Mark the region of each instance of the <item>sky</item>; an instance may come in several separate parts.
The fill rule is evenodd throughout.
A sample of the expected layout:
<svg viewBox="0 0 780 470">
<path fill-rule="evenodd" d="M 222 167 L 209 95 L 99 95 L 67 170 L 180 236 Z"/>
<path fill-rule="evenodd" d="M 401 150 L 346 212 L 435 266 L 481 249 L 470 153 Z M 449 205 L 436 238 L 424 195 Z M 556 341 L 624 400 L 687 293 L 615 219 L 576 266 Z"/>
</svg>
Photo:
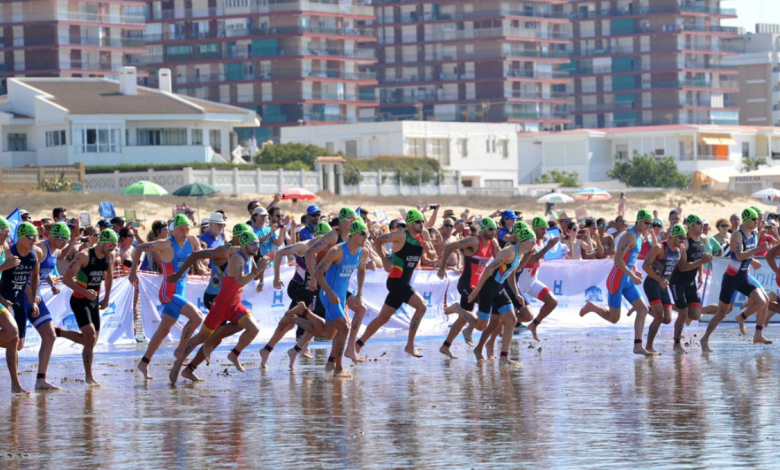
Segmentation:
<svg viewBox="0 0 780 470">
<path fill-rule="evenodd" d="M 755 32 L 755 23 L 767 23 L 780 24 L 780 0 L 724 0 L 720 3 L 722 8 L 736 8 L 739 17 L 735 20 L 729 19 L 722 22 L 723 26 L 736 26 L 743 27 L 749 32 Z"/>
</svg>

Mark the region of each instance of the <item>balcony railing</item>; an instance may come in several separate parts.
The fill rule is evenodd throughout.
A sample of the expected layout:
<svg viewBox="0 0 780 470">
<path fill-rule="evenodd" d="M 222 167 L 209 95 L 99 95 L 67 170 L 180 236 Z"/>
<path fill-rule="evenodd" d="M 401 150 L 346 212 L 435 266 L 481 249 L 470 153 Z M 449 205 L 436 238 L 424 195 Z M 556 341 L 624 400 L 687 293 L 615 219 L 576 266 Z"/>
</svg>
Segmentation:
<svg viewBox="0 0 780 470">
<path fill-rule="evenodd" d="M 348 16 L 358 15 L 367 16 L 373 16 L 374 12 L 370 2 L 361 0 L 352 2 L 340 2 L 336 0 L 295 0 L 291 1 L 272 1 L 262 5 L 253 5 L 245 7 L 234 7 L 230 8 L 216 7 L 201 9 L 180 9 L 150 10 L 147 15 L 147 20 L 160 20 L 228 16 L 274 13 L 292 12 L 296 11 L 322 13 L 341 14 Z"/>
<path fill-rule="evenodd" d="M 0 16 L 0 24 L 11 23 L 41 22 L 52 21 L 65 21 L 98 23 L 107 24 L 128 25 L 141 26 L 145 24 L 145 16 L 139 15 L 92 13 L 73 11 L 58 11 L 55 13 L 26 13 Z"/>
<path fill-rule="evenodd" d="M 707 46 L 703 45 L 689 45 L 672 48 L 657 48 L 651 49 L 649 48 L 637 50 L 632 46 L 619 46 L 617 45 L 604 48 L 595 48 L 571 52 L 573 56 L 590 56 L 620 54 L 635 54 L 639 55 L 648 54 L 653 54 L 665 52 L 671 53 L 685 51 L 720 52 L 739 53 L 744 51 L 744 47 L 720 44 Z"/>
<path fill-rule="evenodd" d="M 299 91 L 281 92 L 277 92 L 267 95 L 260 93 L 254 94 L 230 96 L 224 95 L 213 100 L 228 103 L 233 103 L 239 105 L 243 103 L 255 103 L 279 101 L 293 101 L 316 100 L 329 101 L 352 102 L 377 102 L 376 98 L 353 94 L 322 91 Z"/>
<path fill-rule="evenodd" d="M 145 49 L 145 42 L 143 39 L 135 38 L 115 38 L 105 37 L 101 38 L 74 36 L 58 36 L 58 41 L 59 45 L 87 46 L 121 48 L 128 48 Z M 32 41 L 28 41 L 26 45 L 36 45 L 31 43 Z"/>
<path fill-rule="evenodd" d="M 655 64 L 635 64 L 623 66 L 624 65 L 587 66 L 587 65 L 579 67 L 574 73 L 580 75 L 616 73 L 642 71 L 674 70 L 693 69 L 703 69 L 719 71 L 734 71 L 738 70 L 736 66 L 731 66 L 719 64 L 702 64 L 689 62 L 683 65 L 677 63 Z"/>
<path fill-rule="evenodd" d="M 641 8 L 637 10 L 632 8 L 609 8 L 584 12 L 578 12 L 572 13 L 571 18 L 578 19 L 600 18 L 626 16 L 633 16 L 649 14 L 659 14 L 666 13 L 675 14 L 683 12 L 704 13 L 715 15 L 720 15 L 737 16 L 736 9 L 710 7 L 687 4 L 683 4 L 677 7 L 657 7 Z"/>
<path fill-rule="evenodd" d="M 343 49 L 329 48 L 287 48 L 279 49 L 273 48 L 257 50 L 251 50 L 247 48 L 232 48 L 229 52 L 219 51 L 200 52 L 196 46 L 192 46 L 192 52 L 179 54 L 152 55 L 148 54 L 128 59 L 131 64 L 155 64 L 164 62 L 193 62 L 209 60 L 230 59 L 256 59 L 270 57 L 292 57 L 306 55 L 362 59 L 373 59 L 374 53 L 373 49 L 356 49 L 352 51 L 347 51 Z"/>
<path fill-rule="evenodd" d="M 345 116 L 329 114 L 303 114 L 303 122 L 318 122 L 341 123 L 354 123 L 358 120 L 353 116 Z"/>
<path fill-rule="evenodd" d="M 397 17 L 389 15 L 376 19 L 379 24 L 397 23 L 402 23 L 428 21 L 446 21 L 451 20 L 455 21 L 472 19 L 496 17 L 507 16 L 515 16 L 535 18 L 565 19 L 570 18 L 568 14 L 549 11 L 517 10 L 504 9 L 498 9 L 494 10 L 483 10 L 471 12 L 459 13 L 440 13 L 436 14 L 430 13 L 419 14 L 414 12 L 403 13 Z"/>
<path fill-rule="evenodd" d="M 430 41 L 443 41 L 473 39 L 493 38 L 500 37 L 524 38 L 541 39 L 571 39 L 573 34 L 569 31 L 551 31 L 547 29 L 537 28 L 525 28 L 498 27 L 494 28 L 485 28 L 469 30 L 436 30 L 431 34 L 426 34 L 422 39 L 416 34 L 406 34 L 398 36 L 379 38 L 379 44 L 386 44 L 411 43 Z"/>
<path fill-rule="evenodd" d="M 195 40 L 200 39 L 218 39 L 242 37 L 294 34 L 313 34 L 334 35 L 363 38 L 374 38 L 374 30 L 347 28 L 305 27 L 296 26 L 289 27 L 249 28 L 243 28 L 222 30 L 203 32 L 151 34 L 146 34 L 146 41 L 150 42 L 173 41 Z"/>
<path fill-rule="evenodd" d="M 89 71 L 112 72 L 119 72 L 123 65 L 116 65 L 85 61 L 72 60 L 68 62 L 42 61 L 38 61 L 29 64 L 21 63 L 10 63 L 0 64 L 0 72 L 17 72 L 47 70 L 80 70 Z"/>
</svg>

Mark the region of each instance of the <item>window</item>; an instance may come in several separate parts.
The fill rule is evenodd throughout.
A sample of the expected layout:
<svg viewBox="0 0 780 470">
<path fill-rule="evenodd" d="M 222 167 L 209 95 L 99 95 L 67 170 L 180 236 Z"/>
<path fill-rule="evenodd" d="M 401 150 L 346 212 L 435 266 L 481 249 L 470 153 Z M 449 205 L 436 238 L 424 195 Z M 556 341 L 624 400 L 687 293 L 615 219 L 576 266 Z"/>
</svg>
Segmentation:
<svg viewBox="0 0 780 470">
<path fill-rule="evenodd" d="M 505 139 L 499 141 L 499 149 L 501 154 L 504 159 L 507 159 L 509 156 L 509 140 Z"/>
<path fill-rule="evenodd" d="M 347 157 L 351 157 L 356 158 L 357 156 L 357 141 L 353 140 L 350 140 L 345 142 L 345 154 Z"/>
<path fill-rule="evenodd" d="M 490 153 L 490 148 L 491 150 L 490 143 L 490 139 L 486 140 L 486 153 Z"/>
<path fill-rule="evenodd" d="M 426 157 L 425 146 L 425 139 L 415 138 L 409 138 L 409 156 L 414 157 Z"/>
<path fill-rule="evenodd" d="M 7 137 L 8 141 L 8 151 L 26 151 L 27 149 L 26 134 L 13 133 L 9 133 Z"/>
<path fill-rule="evenodd" d="M 618 160 L 621 161 L 627 160 L 629 156 L 628 151 L 628 144 L 619 144 L 615 146 L 616 155 Z"/>
<path fill-rule="evenodd" d="M 512 180 L 485 180 L 484 185 L 486 188 L 503 189 L 510 189 L 514 187 Z"/>
<path fill-rule="evenodd" d="M 172 55 L 177 55 L 192 54 L 192 47 L 188 45 L 180 45 L 178 46 L 169 46 L 166 48 L 167 54 Z"/>
<path fill-rule="evenodd" d="M 55 131 L 47 131 L 45 135 L 46 135 L 46 147 L 62 146 L 66 145 L 66 130 L 57 130 Z"/>
<path fill-rule="evenodd" d="M 468 156 L 468 139 L 462 138 L 458 138 L 456 144 L 458 148 L 458 151 L 462 158 L 467 158 Z"/>
<path fill-rule="evenodd" d="M 743 142 L 742 145 L 742 154 L 743 158 L 747 158 L 750 157 L 750 144 L 747 142 Z"/>
<path fill-rule="evenodd" d="M 192 145 L 202 145 L 203 141 L 203 137 L 202 130 L 200 129 L 192 129 L 191 133 Z"/>
<path fill-rule="evenodd" d="M 450 162 L 449 149 L 449 139 L 430 139 L 431 149 L 430 157 L 438 159 L 442 166 L 449 166 Z"/>
<path fill-rule="evenodd" d="M 180 128 L 148 129 L 145 129 L 137 129 L 137 138 L 136 145 L 143 146 L 178 145 L 176 146 L 186 145 L 187 137 L 186 129 Z"/>
<path fill-rule="evenodd" d="M 201 53 L 220 52 L 220 46 L 221 45 L 212 43 L 210 44 L 201 44 L 199 47 L 199 52 Z"/>
<path fill-rule="evenodd" d="M 655 149 L 654 152 L 655 156 L 659 157 L 663 157 L 665 154 L 665 149 L 661 148 L 662 149 Z"/>
<path fill-rule="evenodd" d="M 326 145 L 326 150 L 328 155 L 333 155 L 335 152 L 335 147 L 333 142 L 327 142 Z"/>
<path fill-rule="evenodd" d="M 209 136 L 210 144 L 212 148 L 215 152 L 221 152 L 221 131 L 213 129 L 209 131 Z"/>
<path fill-rule="evenodd" d="M 72 136 L 73 140 L 73 144 L 77 153 L 117 153 L 121 152 L 121 124 L 117 123 L 83 123 L 79 124 L 74 124 Z"/>
</svg>

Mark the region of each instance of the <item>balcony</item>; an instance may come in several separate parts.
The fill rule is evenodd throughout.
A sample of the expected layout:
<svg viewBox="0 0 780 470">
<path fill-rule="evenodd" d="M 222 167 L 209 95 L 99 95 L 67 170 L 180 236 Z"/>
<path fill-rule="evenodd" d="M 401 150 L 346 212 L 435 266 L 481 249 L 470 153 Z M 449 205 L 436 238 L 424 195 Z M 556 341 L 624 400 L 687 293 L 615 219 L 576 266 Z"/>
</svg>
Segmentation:
<svg viewBox="0 0 780 470">
<path fill-rule="evenodd" d="M 23 72 L 47 70 L 77 70 L 101 72 L 114 72 L 118 73 L 121 69 L 123 65 L 116 65 L 84 61 L 72 60 L 68 62 L 44 61 L 37 61 L 31 64 L 19 63 L 8 64 L 10 63 L 0 64 L 0 72 Z"/>
<path fill-rule="evenodd" d="M 568 72 L 556 70 L 552 71 L 534 70 L 522 69 L 512 69 L 503 71 L 503 78 L 526 78 L 549 79 L 563 79 L 571 77 Z"/>
<path fill-rule="evenodd" d="M 111 48 L 129 48 L 146 50 L 144 40 L 137 38 L 116 38 L 104 37 L 100 38 L 75 36 L 59 36 L 57 40 L 59 45 L 82 46 L 89 46 Z M 28 45 L 33 45 L 34 41 L 28 41 Z"/>
<path fill-rule="evenodd" d="M 563 92 L 544 93 L 540 91 L 514 90 L 509 90 L 504 92 L 504 97 L 507 98 L 523 99 L 546 100 L 551 100 L 555 99 L 560 100 L 572 98 L 570 94 Z"/>
<path fill-rule="evenodd" d="M 700 6 L 688 4 L 683 4 L 677 7 L 657 7 L 641 8 L 638 10 L 631 8 L 607 8 L 596 11 L 596 10 L 585 12 L 576 12 L 571 15 L 571 19 L 589 19 L 628 16 L 636 16 L 652 14 L 678 14 L 683 12 L 688 13 L 698 13 L 723 16 L 737 16 L 736 9 L 720 8 L 714 7 Z"/>
<path fill-rule="evenodd" d="M 409 95 L 405 94 L 401 95 L 392 95 L 388 94 L 381 97 L 379 102 L 382 104 L 421 103 L 437 102 L 458 101 L 463 100 L 455 93 L 432 93 L 430 94 L 413 94 Z"/>
<path fill-rule="evenodd" d="M 201 9 L 180 9 L 150 10 L 147 15 L 147 20 L 153 21 L 179 19 L 201 18 L 227 16 L 239 17 L 243 16 L 290 12 L 305 12 L 339 14 L 346 16 L 373 16 L 374 12 L 370 2 L 365 1 L 345 2 L 323 0 L 319 1 L 311 0 L 293 0 L 291 1 L 272 1 L 262 5 L 253 5 L 246 7 L 234 7 L 230 8 L 216 7 Z"/>
<path fill-rule="evenodd" d="M 352 116 L 345 116 L 330 114 L 308 113 L 303 115 L 303 121 L 306 123 L 310 122 L 317 123 L 353 123 L 358 122 L 356 118 Z"/>
<path fill-rule="evenodd" d="M 310 91 L 296 90 L 298 91 L 281 92 L 277 92 L 270 94 L 262 94 L 262 93 L 243 95 L 225 95 L 215 98 L 206 98 L 211 100 L 240 105 L 250 103 L 263 103 L 283 101 L 295 102 L 299 102 L 307 100 L 320 101 L 334 101 L 348 103 L 355 103 L 359 102 L 374 103 L 378 101 L 376 98 L 357 95 L 325 91 Z"/>
<path fill-rule="evenodd" d="M 602 66 L 582 66 L 575 70 L 573 74 L 580 75 L 587 75 L 608 74 L 634 72 L 698 69 L 710 70 L 722 72 L 734 72 L 738 71 L 738 67 L 719 64 L 708 64 L 689 62 L 682 65 L 677 63 L 655 64 L 610 65 Z"/>
<path fill-rule="evenodd" d="M 389 37 L 383 37 L 379 38 L 379 44 L 397 44 L 436 41 L 450 41 L 472 39 L 499 38 L 499 37 L 559 40 L 571 39 L 573 34 L 569 31 L 551 31 L 547 29 L 535 28 L 525 28 L 498 27 L 494 28 L 485 28 L 470 30 L 436 30 L 431 34 L 426 34 L 424 38 L 420 38 L 417 34 L 411 34 Z"/>
<path fill-rule="evenodd" d="M 200 52 L 197 45 L 192 47 L 191 52 L 178 54 L 152 55 L 147 54 L 128 58 L 128 62 L 132 64 L 144 65 L 159 64 L 165 62 L 175 63 L 238 59 L 246 59 L 250 60 L 271 57 L 295 57 L 306 55 L 329 57 L 348 58 L 363 60 L 373 60 L 374 49 L 358 49 L 351 51 L 334 48 L 300 48 L 270 49 L 251 50 L 250 48 L 233 48 L 229 52 L 219 51 Z"/>
<path fill-rule="evenodd" d="M 596 48 L 577 51 L 572 51 L 572 56 L 592 56 L 622 54 L 630 54 L 643 55 L 661 53 L 678 53 L 684 51 L 719 52 L 732 53 L 739 53 L 743 52 L 744 48 L 739 46 L 720 44 L 722 45 L 689 45 L 668 49 L 644 49 L 636 50 L 634 46 L 613 46 L 601 48 Z"/>
<path fill-rule="evenodd" d="M 489 18 L 507 16 L 513 16 L 546 19 L 568 19 L 570 15 L 563 13 L 557 13 L 550 11 L 517 10 L 505 9 L 498 9 L 496 10 L 485 10 L 463 13 L 444 13 L 434 14 L 430 13 L 420 14 L 413 12 L 403 13 L 397 17 L 393 16 L 387 16 L 377 19 L 377 23 L 382 24 L 439 21 L 455 21 L 484 18 Z"/>
<path fill-rule="evenodd" d="M 146 42 L 153 42 L 182 41 L 195 40 L 221 39 L 241 37 L 284 35 L 314 34 L 344 36 L 369 39 L 374 37 L 374 31 L 370 29 L 340 28 L 308 27 L 290 26 L 292 27 L 248 28 L 244 28 L 223 30 L 203 32 L 151 34 L 146 34 Z"/>
</svg>

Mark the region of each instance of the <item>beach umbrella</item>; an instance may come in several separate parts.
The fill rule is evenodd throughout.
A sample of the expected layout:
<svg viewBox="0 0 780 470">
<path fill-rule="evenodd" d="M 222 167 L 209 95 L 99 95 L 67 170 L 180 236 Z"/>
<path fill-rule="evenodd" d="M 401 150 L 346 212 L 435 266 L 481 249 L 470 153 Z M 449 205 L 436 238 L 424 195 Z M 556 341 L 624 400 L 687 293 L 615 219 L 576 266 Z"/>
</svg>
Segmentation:
<svg viewBox="0 0 780 470">
<path fill-rule="evenodd" d="M 593 187 L 587 187 L 577 191 L 572 195 L 574 200 L 583 201 L 605 201 L 611 199 L 612 197 L 608 192 L 602 189 Z"/>
<path fill-rule="evenodd" d="M 163 187 L 155 183 L 148 181 L 139 181 L 128 186 L 122 190 L 122 195 L 139 196 L 143 196 L 143 204 L 144 220 L 146 217 L 145 196 L 161 196 L 169 194 Z"/>
<path fill-rule="evenodd" d="M 318 197 L 314 193 L 306 189 L 302 188 L 290 188 L 282 191 L 281 194 L 283 193 L 284 199 L 292 199 L 304 201 L 309 201 L 314 200 Z"/>
<path fill-rule="evenodd" d="M 780 190 L 772 188 L 766 188 L 751 194 L 751 197 L 760 199 L 764 199 L 773 200 L 780 197 Z"/>
<path fill-rule="evenodd" d="M 573 198 L 567 195 L 560 193 L 555 193 L 549 193 L 537 199 L 537 203 L 558 203 L 563 204 L 575 202 Z"/>
<path fill-rule="evenodd" d="M 187 197 L 196 197 L 197 203 L 197 216 L 199 222 L 200 220 L 199 207 L 201 198 L 221 191 L 220 189 L 205 183 L 193 183 L 181 187 L 174 191 L 172 195 Z"/>
</svg>

